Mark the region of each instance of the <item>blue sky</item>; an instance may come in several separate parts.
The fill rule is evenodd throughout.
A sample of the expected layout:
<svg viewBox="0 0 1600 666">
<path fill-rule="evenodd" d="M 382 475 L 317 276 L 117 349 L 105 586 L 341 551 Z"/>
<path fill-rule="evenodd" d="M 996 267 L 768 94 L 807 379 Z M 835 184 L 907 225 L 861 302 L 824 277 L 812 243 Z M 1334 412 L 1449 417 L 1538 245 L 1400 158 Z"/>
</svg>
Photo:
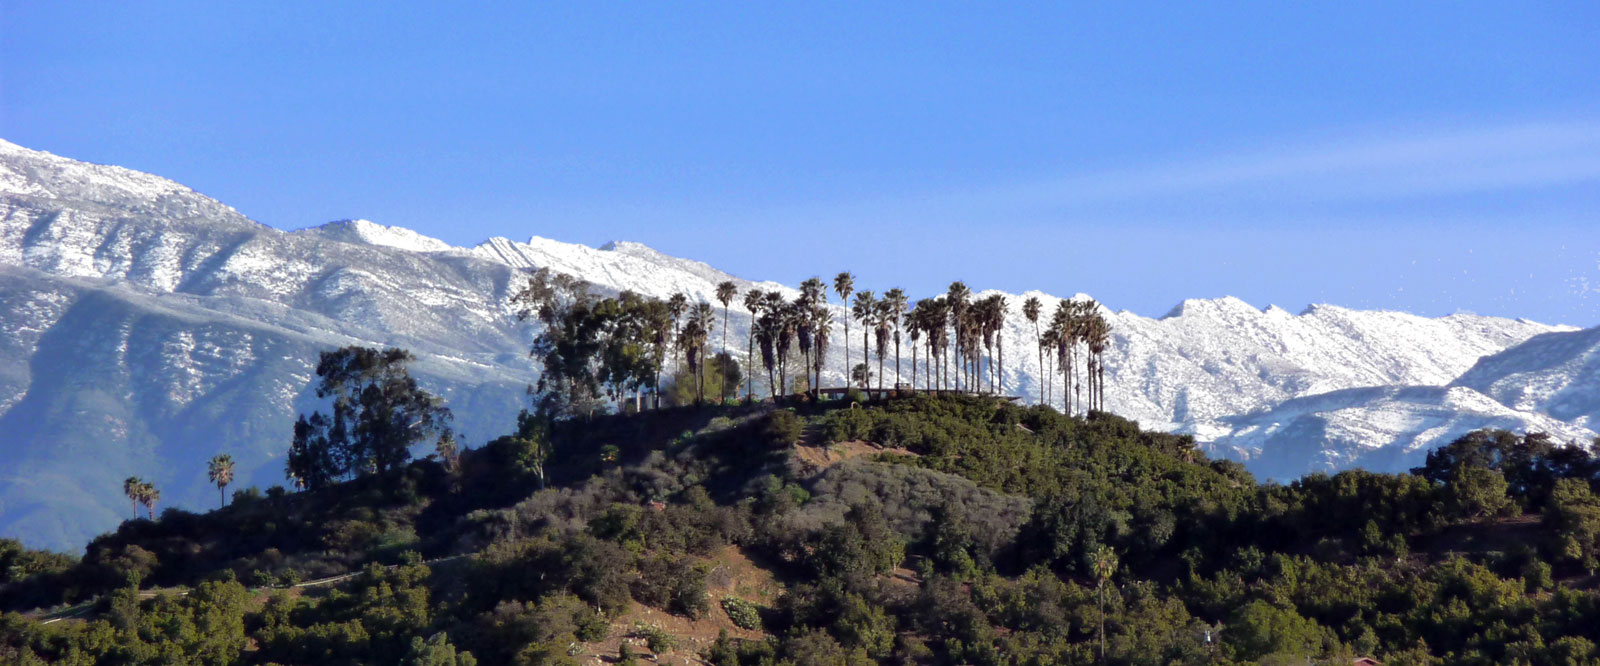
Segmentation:
<svg viewBox="0 0 1600 666">
<path fill-rule="evenodd" d="M 1464 310 L 1589 326 L 1600 323 L 1600 4 L 1570 3 L 1108 3 L 1092 7 L 1017 3 L 643 3 L 518 7 L 507 4 L 140 3 L 10 2 L 0 8 L 0 136 L 31 148 L 158 173 L 191 186 L 275 227 L 296 228 L 352 216 L 412 228 L 457 244 L 537 235 L 594 245 L 632 239 L 752 278 L 788 281 L 850 269 L 868 289 L 902 285 L 920 296 L 961 278 L 974 287 L 1093 294 L 1112 307 L 1158 316 L 1183 298 L 1230 295 L 1296 310 L 1313 301 L 1441 315 Z"/>
</svg>

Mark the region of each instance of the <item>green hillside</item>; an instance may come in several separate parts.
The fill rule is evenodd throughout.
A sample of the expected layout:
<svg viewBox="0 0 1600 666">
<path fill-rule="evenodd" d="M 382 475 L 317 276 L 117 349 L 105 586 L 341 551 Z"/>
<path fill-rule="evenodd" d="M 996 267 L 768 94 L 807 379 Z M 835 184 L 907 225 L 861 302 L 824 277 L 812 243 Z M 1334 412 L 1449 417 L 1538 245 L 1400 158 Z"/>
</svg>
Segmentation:
<svg viewBox="0 0 1600 666">
<path fill-rule="evenodd" d="M 1417 475 L 1342 474 L 1310 477 L 1287 486 L 1258 484 L 1236 463 L 1208 460 L 1184 437 L 1141 431 L 1137 424 L 1103 413 L 1077 419 L 995 398 L 918 395 L 857 404 L 847 401 L 669 409 L 543 422 L 528 416 L 519 432 L 454 456 L 438 455 L 304 492 L 242 490 L 226 508 L 199 515 L 171 509 L 96 539 L 80 560 L 1 545 L 0 662 L 85 664 L 519 664 L 636 663 L 648 653 L 663 663 L 762 664 L 1052 664 L 1298 663 L 1372 655 L 1388 664 L 1595 663 L 1600 627 L 1594 578 L 1600 519 L 1591 452 L 1506 433 L 1477 433 L 1437 452 Z"/>
</svg>

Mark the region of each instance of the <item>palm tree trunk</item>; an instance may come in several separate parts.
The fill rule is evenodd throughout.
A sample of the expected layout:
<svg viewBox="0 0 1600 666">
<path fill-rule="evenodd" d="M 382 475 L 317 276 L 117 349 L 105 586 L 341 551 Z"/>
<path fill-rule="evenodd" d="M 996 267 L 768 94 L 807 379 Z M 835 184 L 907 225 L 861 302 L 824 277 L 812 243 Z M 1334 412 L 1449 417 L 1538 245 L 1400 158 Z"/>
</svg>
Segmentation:
<svg viewBox="0 0 1600 666">
<path fill-rule="evenodd" d="M 752 313 L 752 320 L 748 336 L 747 353 L 747 389 L 746 396 L 747 400 L 753 402 L 753 374 L 755 358 L 753 354 L 754 320 L 754 316 Z"/>
<path fill-rule="evenodd" d="M 870 368 L 870 363 L 868 357 L 869 345 L 868 336 L 869 330 L 864 323 L 863 330 L 863 368 Z M 869 378 L 863 376 L 862 381 L 862 389 L 870 389 L 870 384 Z"/>
<path fill-rule="evenodd" d="M 727 355 L 728 306 L 725 302 L 724 309 L 724 324 L 722 334 L 722 351 L 723 355 Z M 719 398 L 719 404 L 726 402 L 727 396 L 727 382 L 725 376 L 720 383 Z"/>
<path fill-rule="evenodd" d="M 900 346 L 899 331 L 897 328 L 895 332 L 895 358 L 896 380 L 895 386 L 898 388 L 900 376 Z"/>
<path fill-rule="evenodd" d="M 850 364 L 851 359 L 848 351 L 849 333 L 848 323 L 850 315 L 847 308 L 843 318 L 844 336 L 843 340 L 844 344 L 844 348 L 843 359 L 846 365 L 844 376 L 846 388 L 850 386 L 852 381 Z"/>
</svg>

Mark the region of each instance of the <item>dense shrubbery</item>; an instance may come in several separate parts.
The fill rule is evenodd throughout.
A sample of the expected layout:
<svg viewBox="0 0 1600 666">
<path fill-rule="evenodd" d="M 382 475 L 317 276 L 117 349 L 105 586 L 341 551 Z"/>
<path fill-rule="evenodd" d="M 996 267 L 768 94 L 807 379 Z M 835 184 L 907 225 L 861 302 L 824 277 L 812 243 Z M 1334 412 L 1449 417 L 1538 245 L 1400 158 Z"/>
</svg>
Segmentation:
<svg viewBox="0 0 1600 666">
<path fill-rule="evenodd" d="M 137 520 L 95 542 L 81 563 L 0 543 L 8 578 L 0 598 L 11 609 L 110 592 L 86 612 L 95 620 L 42 625 L 13 614 L 0 617 L 0 661 L 79 663 L 575 664 L 574 647 L 626 632 L 662 651 L 672 638 L 655 627 L 626 625 L 636 604 L 688 618 L 706 618 L 715 602 L 738 627 L 765 629 L 770 640 L 720 639 L 703 653 L 712 664 L 1085 664 L 1106 663 L 1304 663 L 1305 658 L 1373 654 L 1392 664 L 1595 663 L 1600 599 L 1591 576 L 1600 552 L 1600 501 L 1591 451 L 1497 433 L 1475 434 L 1433 453 L 1415 475 L 1316 474 L 1287 485 L 1257 484 L 1235 463 L 1208 460 L 1184 437 L 1142 432 L 1131 422 L 1098 413 L 1085 420 L 984 399 L 910 397 L 858 408 L 667 410 L 524 428 L 486 448 L 465 452 L 454 473 L 432 461 L 313 493 L 258 497 L 203 516 L 168 511 L 159 521 Z M 775 570 L 785 590 L 767 609 L 728 595 L 712 598 L 712 571 L 731 545 Z M 910 451 L 838 464 L 809 479 L 787 464 L 788 444 L 861 440 Z M 365 565 L 364 572 L 340 584 L 275 594 L 255 610 L 243 586 L 338 573 Z M 130 583 L 190 586 L 191 595 L 137 599 Z M 423 566 L 408 548 L 430 557 L 473 553 Z M 528 446 L 550 446 L 536 470 Z"/>
</svg>

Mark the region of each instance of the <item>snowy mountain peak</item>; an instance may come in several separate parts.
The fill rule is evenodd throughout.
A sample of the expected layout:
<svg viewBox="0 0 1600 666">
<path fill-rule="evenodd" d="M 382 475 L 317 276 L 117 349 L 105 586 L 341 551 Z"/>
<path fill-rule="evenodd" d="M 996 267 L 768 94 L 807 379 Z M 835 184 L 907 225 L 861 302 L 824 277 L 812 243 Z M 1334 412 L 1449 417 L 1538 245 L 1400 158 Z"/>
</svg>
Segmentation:
<svg viewBox="0 0 1600 666">
<path fill-rule="evenodd" d="M 387 226 L 364 219 L 345 219 L 296 231 L 297 234 L 312 234 L 338 241 L 396 248 L 419 253 L 440 252 L 460 249 L 445 242 L 402 227 Z"/>
<path fill-rule="evenodd" d="M 1166 319 L 1191 316 L 1251 316 L 1263 314 L 1263 311 L 1258 309 L 1241 299 L 1231 296 L 1224 296 L 1219 298 L 1204 299 L 1196 298 L 1183 300 L 1159 319 Z"/>
</svg>

